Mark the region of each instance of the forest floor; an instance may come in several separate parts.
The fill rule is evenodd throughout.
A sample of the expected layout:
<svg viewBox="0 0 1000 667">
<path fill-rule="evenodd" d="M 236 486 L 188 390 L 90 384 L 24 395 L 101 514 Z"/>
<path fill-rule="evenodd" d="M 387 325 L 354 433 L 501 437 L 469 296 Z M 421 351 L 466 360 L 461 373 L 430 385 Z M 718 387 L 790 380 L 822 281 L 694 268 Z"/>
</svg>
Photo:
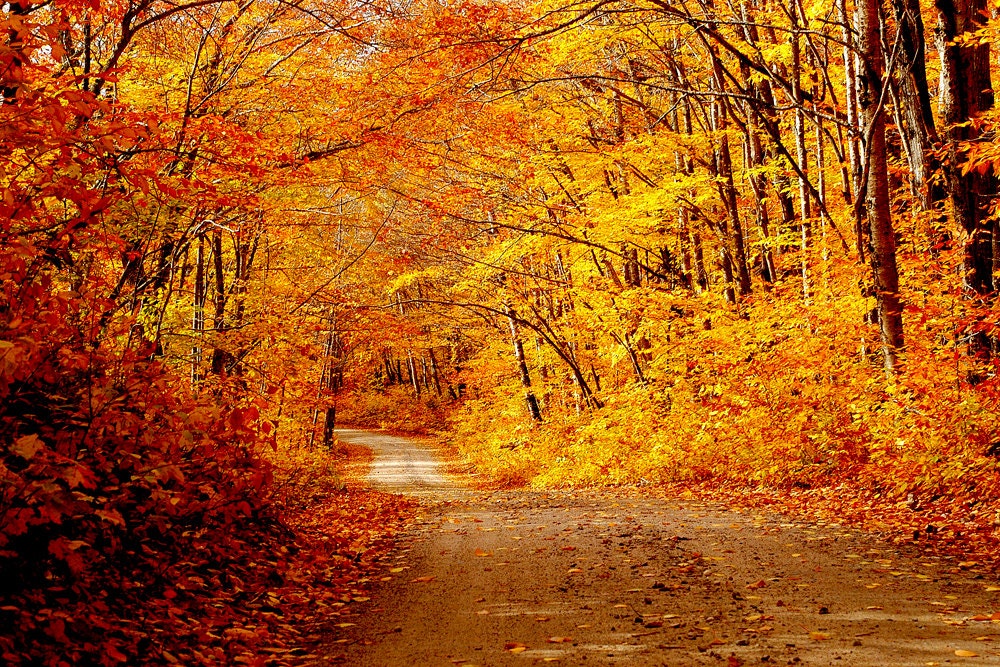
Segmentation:
<svg viewBox="0 0 1000 667">
<path fill-rule="evenodd" d="M 420 504 L 411 526 L 398 537 L 397 547 L 381 560 L 384 569 L 367 598 L 345 609 L 318 663 L 386 667 L 413 665 L 524 665 L 533 664 L 722 665 L 781 664 L 877 666 L 966 664 L 1000 665 L 1000 584 L 947 559 L 900 548 L 842 525 L 799 522 L 777 514 L 731 510 L 713 503 L 664 499 L 642 491 L 481 491 L 459 476 L 446 474 L 429 441 L 347 429 L 337 433 L 342 441 L 371 448 L 375 455 L 367 479 L 374 489 L 414 496 Z"/>
</svg>

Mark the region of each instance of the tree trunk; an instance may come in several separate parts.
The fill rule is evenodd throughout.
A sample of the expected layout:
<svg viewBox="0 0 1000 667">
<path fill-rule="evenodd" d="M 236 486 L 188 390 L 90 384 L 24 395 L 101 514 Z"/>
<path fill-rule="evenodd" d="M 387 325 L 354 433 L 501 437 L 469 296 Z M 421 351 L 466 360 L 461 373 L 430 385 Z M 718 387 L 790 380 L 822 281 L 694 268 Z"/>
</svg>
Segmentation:
<svg viewBox="0 0 1000 667">
<path fill-rule="evenodd" d="M 760 117 L 761 125 L 772 140 L 768 146 L 768 157 L 771 162 L 775 162 L 780 159 L 781 153 L 773 144 L 773 139 L 780 136 L 780 125 L 775 109 L 776 105 L 770 82 L 765 80 L 760 83 L 758 90 L 758 95 L 761 101 L 760 108 L 761 112 Z M 779 236 L 789 235 L 794 229 L 796 216 L 794 202 L 791 192 L 791 184 L 789 178 L 784 172 L 779 170 L 773 177 L 773 186 L 777 196 L 781 213 L 781 226 L 779 230 Z M 788 249 L 786 243 L 782 242 L 779 246 L 779 251 L 784 251 Z"/>
<path fill-rule="evenodd" d="M 704 260 L 704 252 L 700 232 L 693 230 L 691 232 L 691 238 L 694 251 L 694 256 L 696 275 L 697 292 L 701 293 L 707 290 L 709 285 L 709 275 Z"/>
<path fill-rule="evenodd" d="M 798 3 L 793 1 L 789 14 L 791 21 L 791 46 L 792 64 L 791 81 L 793 102 L 795 106 L 793 127 L 796 151 L 796 158 L 799 168 L 799 186 L 800 220 L 799 224 L 800 240 L 802 292 L 804 301 L 808 303 L 810 299 L 809 253 L 811 241 L 811 198 L 808 180 L 808 154 L 805 138 L 804 98 L 801 87 L 801 57 L 799 16 Z"/>
<path fill-rule="evenodd" d="M 329 405 L 326 409 L 324 420 L 323 445 L 325 449 L 330 450 L 333 446 L 335 426 L 336 424 L 336 405 Z"/>
<path fill-rule="evenodd" d="M 409 374 L 409 378 L 417 398 L 421 397 L 421 387 L 419 378 L 417 374 L 416 364 L 414 360 L 412 351 L 408 349 L 407 352 L 407 366 Z"/>
<path fill-rule="evenodd" d="M 525 389 L 525 398 L 529 414 L 534 421 L 538 422 L 542 420 L 538 402 L 531 388 L 531 381 L 522 342 L 519 333 L 513 310 L 508 306 L 506 308 L 509 327 L 516 360 L 518 365 L 522 385 Z"/>
<path fill-rule="evenodd" d="M 931 210 L 944 199 L 945 194 L 939 184 L 929 181 L 933 173 L 939 166 L 933 152 L 937 138 L 925 65 L 925 46 L 924 29 L 919 0 L 893 0 L 893 8 L 897 22 L 900 48 L 900 74 L 901 114 L 904 122 L 899 129 L 907 148 L 907 156 L 915 187 L 921 199 L 920 206 L 926 210 Z"/>
<path fill-rule="evenodd" d="M 723 191 L 723 196 L 730 223 L 730 241 L 732 260 L 734 265 L 736 282 L 740 296 L 745 296 L 750 294 L 752 290 L 751 279 L 746 254 L 742 224 L 739 216 L 738 197 L 733 174 L 732 161 L 728 136 L 723 135 L 720 140 L 718 159 L 718 167 L 723 181 L 721 187 Z"/>
<path fill-rule="evenodd" d="M 439 397 L 442 396 L 442 391 L 440 379 L 440 374 L 435 354 L 433 348 L 429 348 L 428 352 L 430 360 L 431 371 L 436 393 Z"/>
<path fill-rule="evenodd" d="M 212 246 L 214 282 L 214 313 L 213 322 L 214 334 L 213 338 L 216 342 L 212 355 L 211 364 L 212 373 L 216 375 L 224 375 L 229 359 L 229 355 L 221 345 L 223 335 L 227 328 L 225 317 L 227 302 L 224 271 L 222 231 L 217 226 L 213 231 L 212 240 Z"/>
<path fill-rule="evenodd" d="M 728 122 L 726 103 L 721 97 L 712 103 L 711 109 L 713 129 L 720 134 L 714 155 L 713 175 L 718 177 L 718 190 L 729 223 L 720 220 L 721 241 L 723 245 L 723 256 L 722 261 L 727 283 L 726 299 L 735 304 L 736 288 L 740 296 L 751 294 L 752 288 L 746 255 L 743 231 L 738 209 L 738 193 L 735 186 L 729 137 L 726 133 Z M 724 79 L 719 59 L 713 52 L 712 57 L 714 69 L 714 87 L 721 94 L 724 90 Z"/>
<path fill-rule="evenodd" d="M 868 175 L 866 205 L 872 241 L 871 263 L 880 325 L 884 365 L 889 374 L 898 371 L 904 343 L 894 234 L 891 219 L 886 147 L 886 126 L 884 110 L 883 75 L 886 67 L 879 34 L 879 6 L 876 0 L 861 0 L 858 10 L 858 29 L 862 59 L 862 70 L 859 82 L 859 105 L 868 143 L 865 147 Z"/>
<path fill-rule="evenodd" d="M 994 100 L 991 80 L 988 44 L 960 45 L 955 43 L 955 38 L 967 32 L 977 30 L 985 23 L 986 0 L 936 0 L 939 25 L 939 51 L 941 55 L 941 111 L 947 148 L 947 157 L 944 168 L 948 198 L 953 219 L 966 235 L 963 256 L 963 281 L 968 297 L 989 303 L 994 288 L 994 225 L 989 216 L 990 205 L 997 192 L 997 179 L 992 173 L 982 174 L 972 171 L 962 174 L 962 163 L 965 158 L 960 143 L 980 139 L 980 131 L 966 122 L 993 108 Z M 980 334 L 973 339 L 973 350 L 984 355 L 989 355 L 990 341 L 986 335 Z"/>
<path fill-rule="evenodd" d="M 760 272 L 762 280 L 766 287 L 775 281 L 776 276 L 770 236 L 770 221 L 764 176 L 760 173 L 751 172 L 748 178 L 755 200 L 755 210 L 758 230 L 761 237 L 761 261 Z M 760 137 L 756 132 L 753 125 L 748 123 L 745 144 L 746 163 L 750 170 L 759 169 L 764 166 L 764 159 L 762 143 Z M 747 118 L 752 120 L 753 114 L 748 112 Z"/>
<path fill-rule="evenodd" d="M 191 364 L 191 384 L 196 387 L 202 379 L 201 371 L 202 353 L 202 344 L 204 328 L 204 310 L 206 298 L 204 248 L 204 236 L 199 234 L 196 254 L 195 283 L 193 293 L 194 297 L 192 323 L 193 338 L 195 342 L 192 347 Z"/>
<path fill-rule="evenodd" d="M 847 143 L 852 185 L 852 203 L 860 196 L 859 189 L 862 178 L 862 161 L 859 148 L 860 126 L 858 120 L 857 59 L 855 53 L 854 31 L 851 29 L 852 21 L 847 8 L 847 0 L 838 0 L 838 5 L 842 27 L 843 53 L 846 87 Z M 865 262 L 866 251 L 864 222 L 860 206 L 855 206 L 855 244 L 859 262 Z"/>
</svg>

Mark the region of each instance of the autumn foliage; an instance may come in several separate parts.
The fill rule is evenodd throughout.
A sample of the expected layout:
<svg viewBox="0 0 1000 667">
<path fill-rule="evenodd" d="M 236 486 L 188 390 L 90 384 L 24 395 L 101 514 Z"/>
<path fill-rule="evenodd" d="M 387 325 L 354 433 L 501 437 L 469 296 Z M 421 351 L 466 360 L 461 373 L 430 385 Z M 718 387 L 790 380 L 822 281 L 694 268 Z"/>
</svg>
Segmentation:
<svg viewBox="0 0 1000 667">
<path fill-rule="evenodd" d="M 242 299 L 252 257 L 250 236 L 261 217 L 259 196 L 248 184 L 227 182 L 227 174 L 262 175 L 245 162 L 263 156 L 254 132 L 209 113 L 167 114 L 126 100 L 120 72 L 148 72 L 137 53 L 126 68 L 116 66 L 142 30 L 177 11 L 147 4 L 122 8 L 59 3 L 54 5 L 11 4 L 5 7 L 0 134 L 0 246 L 0 599 L 0 655 L 4 664 L 275 664 L 298 660 L 323 636 L 316 609 L 328 623 L 349 602 L 402 510 L 399 500 L 345 488 L 327 453 L 279 453 L 278 421 L 269 402 L 280 390 L 278 381 L 254 385 L 231 363 L 236 354 L 206 353 L 204 370 L 182 370 L 165 355 L 159 332 L 169 320 L 173 251 L 185 252 L 189 237 L 180 220 L 215 215 L 233 232 L 233 257 L 215 256 L 215 329 L 224 332 L 223 303 L 231 295 L 234 321 L 249 309 Z M 206 140 L 204 169 L 195 168 L 197 150 L 183 135 L 187 131 Z M 268 155 L 275 162 L 290 160 L 279 147 Z M 118 26 L 115 51 L 102 53 Z M 299 346 L 305 359 L 315 350 Z"/>
<path fill-rule="evenodd" d="M 339 424 L 446 431 L 478 469 L 499 483 L 547 485 L 632 484 L 757 494 L 798 508 L 850 506 L 900 535 L 932 520 L 949 543 L 995 551 L 998 487 L 996 258 L 997 147 L 989 49 L 998 27 L 975 1 L 956 3 L 954 13 L 909 0 L 886 7 L 870 2 L 755 2 L 723 7 L 699 2 L 490 3 L 206 2 L 85 2 L 7 3 L 0 14 L 0 563 L 0 653 L 12 664 L 292 661 L 319 638 L 305 620 L 348 605 L 388 534 L 406 512 L 399 500 L 344 487 L 333 464 Z"/>
<path fill-rule="evenodd" d="M 950 12 L 918 3 L 864 7 L 887 26 L 883 53 L 865 36 L 860 3 L 752 3 L 738 7 L 657 2 L 532 6 L 536 22 L 515 33 L 502 76 L 492 59 L 482 67 L 494 93 L 478 115 L 453 118 L 454 132 L 437 146 L 438 167 L 405 204 L 413 210 L 380 249 L 391 283 L 368 297 L 392 323 L 374 343 L 359 343 L 348 372 L 361 396 L 344 398 L 352 405 L 367 405 L 380 396 L 405 416 L 422 403 L 447 406 L 449 434 L 481 471 L 500 483 L 548 485 L 641 484 L 733 489 L 786 499 L 800 511 L 811 503 L 865 521 L 893 507 L 892 520 L 866 522 L 905 537 L 920 523 L 946 526 L 947 541 L 975 540 L 994 550 L 997 519 L 996 318 L 993 235 L 996 187 L 992 97 L 993 66 L 978 66 L 997 27 L 969 2 Z M 935 43 L 930 31 L 956 36 Z M 485 97 L 482 83 L 465 94 Z"/>
</svg>

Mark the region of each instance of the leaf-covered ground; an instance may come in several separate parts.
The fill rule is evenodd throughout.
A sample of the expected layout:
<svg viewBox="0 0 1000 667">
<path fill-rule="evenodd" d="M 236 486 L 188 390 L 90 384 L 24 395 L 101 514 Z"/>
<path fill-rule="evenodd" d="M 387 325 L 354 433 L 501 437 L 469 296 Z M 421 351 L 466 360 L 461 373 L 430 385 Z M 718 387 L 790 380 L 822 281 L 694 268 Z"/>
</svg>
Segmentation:
<svg viewBox="0 0 1000 667">
<path fill-rule="evenodd" d="M 341 465 L 332 466 L 332 455 L 316 454 L 280 461 L 277 495 L 267 513 L 260 518 L 177 535 L 169 550 L 161 544 L 141 545 L 145 558 L 111 561 L 112 568 L 76 579 L 70 587 L 27 590 L 0 598 L 0 647 L 4 664 L 218 664 L 295 665 L 312 661 L 315 648 L 345 612 L 368 597 L 374 565 L 389 543 L 388 538 L 410 514 L 411 504 L 401 498 L 344 483 L 338 472 L 364 467 L 367 451 L 355 449 L 338 451 Z"/>
</svg>

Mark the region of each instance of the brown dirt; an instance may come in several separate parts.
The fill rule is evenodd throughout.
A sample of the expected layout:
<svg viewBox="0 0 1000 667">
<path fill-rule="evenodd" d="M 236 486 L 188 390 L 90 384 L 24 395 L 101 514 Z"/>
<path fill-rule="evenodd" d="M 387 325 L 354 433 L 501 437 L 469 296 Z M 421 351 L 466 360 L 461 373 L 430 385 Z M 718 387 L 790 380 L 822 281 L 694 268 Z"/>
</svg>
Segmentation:
<svg viewBox="0 0 1000 667">
<path fill-rule="evenodd" d="M 619 664 L 638 665 L 916 665 L 955 664 L 1000 665 L 1000 600 L 1000 586 L 941 558 L 906 555 L 868 535 L 833 524 L 795 523 L 779 516 L 731 511 L 711 503 L 654 499 L 640 492 L 574 491 L 469 491 L 443 475 L 426 443 L 400 437 L 355 431 L 338 433 L 340 439 L 372 448 L 376 457 L 368 480 L 376 488 L 415 495 L 422 503 L 416 519 L 388 557 L 369 600 L 352 603 L 348 614 L 339 616 L 321 663 L 369 666 L 436 665 Z"/>
</svg>

